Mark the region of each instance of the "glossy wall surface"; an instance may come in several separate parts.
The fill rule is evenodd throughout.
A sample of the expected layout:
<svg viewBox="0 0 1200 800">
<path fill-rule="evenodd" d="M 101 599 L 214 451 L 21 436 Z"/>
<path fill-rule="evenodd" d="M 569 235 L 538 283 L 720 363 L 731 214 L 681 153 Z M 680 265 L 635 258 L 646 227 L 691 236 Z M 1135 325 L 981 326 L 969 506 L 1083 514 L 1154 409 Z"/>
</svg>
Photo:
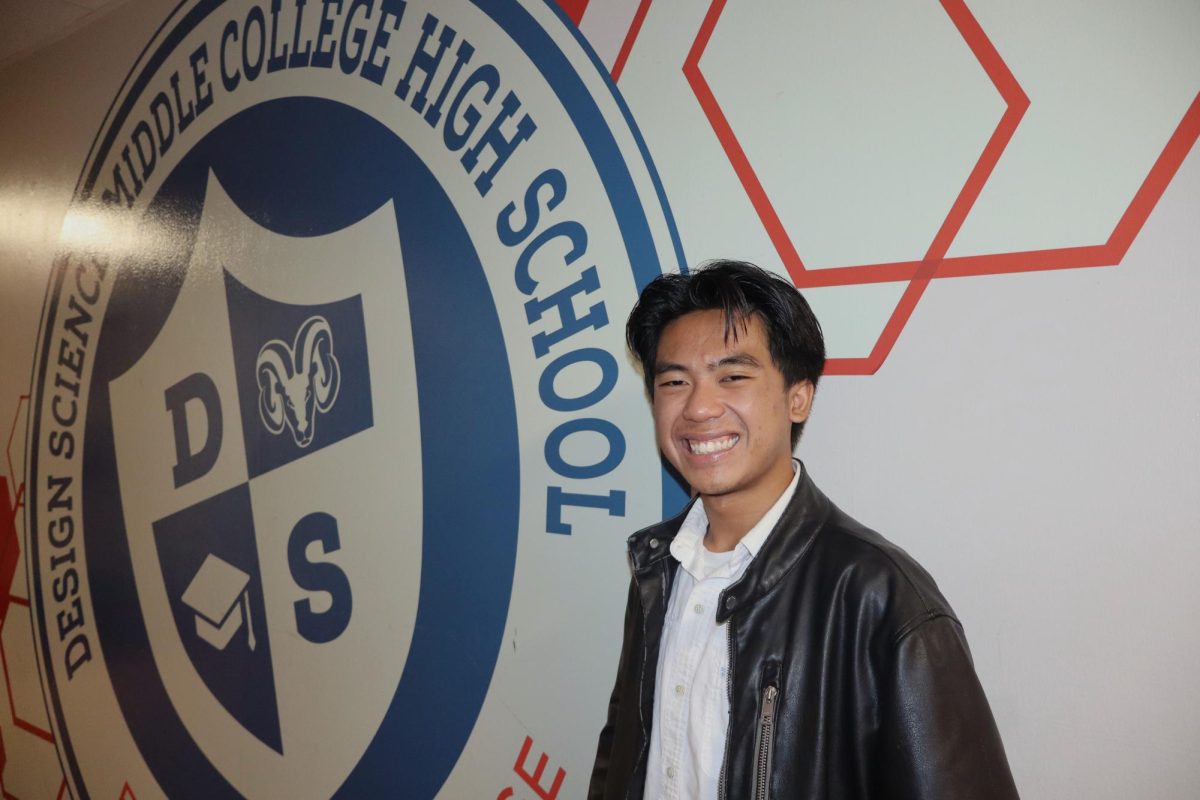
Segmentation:
<svg viewBox="0 0 1200 800">
<path fill-rule="evenodd" d="M 623 347 L 622 321 L 646 281 L 718 256 L 749 259 L 791 278 L 819 313 L 832 357 L 798 453 L 826 494 L 921 560 L 961 615 L 1023 798 L 1193 798 L 1199 785 L 1200 693 L 1196 692 L 1200 479 L 1196 299 L 1200 294 L 1200 9 L 1194 3 L 936 2 L 861 4 L 729 0 L 229 2 L 129 0 L 94 14 L 65 37 L 0 64 L 0 648 L 7 694 L 0 696 L 0 787 L 8 798 L 567 797 L 583 794 L 616 663 L 626 585 L 625 536 L 679 507 L 685 495 L 660 468 L 640 379 Z"/>
</svg>

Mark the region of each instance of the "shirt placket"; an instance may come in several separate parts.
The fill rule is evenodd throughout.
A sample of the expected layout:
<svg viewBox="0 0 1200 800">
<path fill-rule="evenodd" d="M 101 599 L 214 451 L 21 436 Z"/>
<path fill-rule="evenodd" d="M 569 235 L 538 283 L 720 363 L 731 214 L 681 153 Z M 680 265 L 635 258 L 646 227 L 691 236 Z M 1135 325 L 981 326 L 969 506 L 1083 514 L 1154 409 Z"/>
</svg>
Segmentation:
<svg viewBox="0 0 1200 800">
<path fill-rule="evenodd" d="M 671 799 L 687 797 L 685 778 L 695 781 L 697 776 L 684 773 L 684 764 L 692 761 L 687 757 L 688 731 L 698 670 L 707 642 L 715 629 L 713 618 L 713 604 L 725 581 L 709 578 L 695 583 L 687 594 L 674 622 L 677 634 L 664 687 L 670 701 L 665 704 L 663 754 L 663 767 L 665 774 L 666 797 Z"/>
</svg>

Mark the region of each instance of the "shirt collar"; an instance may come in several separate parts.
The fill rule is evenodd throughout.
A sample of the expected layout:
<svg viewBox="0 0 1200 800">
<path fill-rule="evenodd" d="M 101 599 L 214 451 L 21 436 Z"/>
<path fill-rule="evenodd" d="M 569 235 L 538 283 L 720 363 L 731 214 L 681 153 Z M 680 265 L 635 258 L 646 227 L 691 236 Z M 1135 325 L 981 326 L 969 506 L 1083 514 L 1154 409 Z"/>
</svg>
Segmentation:
<svg viewBox="0 0 1200 800">
<path fill-rule="evenodd" d="M 702 498 L 697 498 L 682 524 L 670 547 L 670 552 L 697 581 L 709 576 L 703 575 L 703 541 L 709 525 Z M 793 478 L 772 506 L 742 538 L 735 548 L 735 554 L 730 565 L 734 570 L 754 559 L 783 514 L 797 487 L 801 473 L 799 461 L 792 459 Z"/>
</svg>

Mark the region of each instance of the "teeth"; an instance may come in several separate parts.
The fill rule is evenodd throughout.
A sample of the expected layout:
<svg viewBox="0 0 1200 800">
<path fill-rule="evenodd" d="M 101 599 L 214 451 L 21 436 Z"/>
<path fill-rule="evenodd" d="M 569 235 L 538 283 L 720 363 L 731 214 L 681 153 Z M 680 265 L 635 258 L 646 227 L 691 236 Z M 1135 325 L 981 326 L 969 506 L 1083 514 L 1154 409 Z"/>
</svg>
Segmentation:
<svg viewBox="0 0 1200 800">
<path fill-rule="evenodd" d="M 703 455 L 726 451 L 733 447 L 739 439 L 738 435 L 733 435 L 723 438 L 699 442 L 688 440 L 688 446 L 692 454 L 699 455 Z"/>
</svg>

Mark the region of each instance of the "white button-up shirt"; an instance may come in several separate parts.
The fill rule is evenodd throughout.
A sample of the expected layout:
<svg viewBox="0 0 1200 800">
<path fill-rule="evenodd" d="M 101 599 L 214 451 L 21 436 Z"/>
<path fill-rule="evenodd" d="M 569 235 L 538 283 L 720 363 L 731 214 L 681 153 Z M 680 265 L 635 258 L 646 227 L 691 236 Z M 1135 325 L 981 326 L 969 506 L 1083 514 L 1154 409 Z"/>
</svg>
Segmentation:
<svg viewBox="0 0 1200 800">
<path fill-rule="evenodd" d="M 795 476 L 776 502 L 732 550 L 725 553 L 710 553 L 703 544 L 709 523 L 701 500 L 697 499 L 671 545 L 671 555 L 680 562 L 667 610 L 658 665 L 645 795 L 646 799 L 715 800 L 725 750 L 729 712 L 728 677 L 729 661 L 728 625 L 715 623 L 719 594 L 742 575 L 782 515 L 797 486 L 800 473 L 794 461 Z"/>
</svg>

